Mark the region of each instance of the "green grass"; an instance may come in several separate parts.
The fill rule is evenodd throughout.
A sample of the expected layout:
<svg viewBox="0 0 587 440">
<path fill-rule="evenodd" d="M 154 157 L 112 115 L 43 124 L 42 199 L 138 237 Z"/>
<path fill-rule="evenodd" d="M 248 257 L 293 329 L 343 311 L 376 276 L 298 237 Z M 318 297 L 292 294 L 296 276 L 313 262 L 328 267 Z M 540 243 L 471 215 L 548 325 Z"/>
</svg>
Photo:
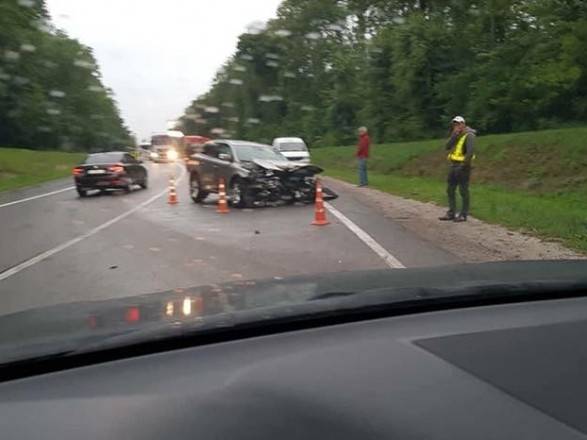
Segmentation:
<svg viewBox="0 0 587 440">
<path fill-rule="evenodd" d="M 23 149 L 9 148 L 0 148 L 0 191 L 8 190 L 33 185 L 71 175 L 71 169 L 84 158 L 84 154 L 46 151 L 36 151 Z"/>
<path fill-rule="evenodd" d="M 541 238 L 553 239 L 582 252 L 587 252 L 587 128 L 569 129 L 478 137 L 477 159 L 472 180 L 472 215 L 480 219 L 530 233 Z M 369 174 L 370 186 L 396 195 L 446 206 L 445 183 L 447 168 L 441 139 L 429 141 L 380 145 L 375 146 L 369 164 Z M 353 183 L 357 182 L 356 164 L 353 155 L 354 147 L 329 147 L 313 150 L 313 161 L 326 169 L 326 174 Z"/>
</svg>

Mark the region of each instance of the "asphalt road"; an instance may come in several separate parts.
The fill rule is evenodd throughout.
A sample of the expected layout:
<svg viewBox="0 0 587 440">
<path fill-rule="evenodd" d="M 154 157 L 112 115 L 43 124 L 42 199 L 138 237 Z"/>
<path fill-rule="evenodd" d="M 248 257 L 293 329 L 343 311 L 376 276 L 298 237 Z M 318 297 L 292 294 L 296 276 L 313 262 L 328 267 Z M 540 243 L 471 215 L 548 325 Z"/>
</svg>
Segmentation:
<svg viewBox="0 0 587 440">
<path fill-rule="evenodd" d="M 242 210 L 233 209 L 226 215 L 216 214 L 214 198 L 203 205 L 196 205 L 189 199 L 186 174 L 178 182 L 179 205 L 168 205 L 166 191 L 168 179 L 174 164 L 148 164 L 151 186 L 146 190 L 135 190 L 129 194 L 115 193 L 79 199 L 69 178 L 33 188 L 0 194 L 0 315 L 36 307 L 66 302 L 124 297 L 179 288 L 241 280 L 277 278 L 294 275 L 383 268 L 441 265 L 459 262 L 458 258 L 413 235 L 360 200 L 360 192 L 338 188 L 340 197 L 331 203 L 333 208 L 328 214 L 331 225 L 320 227 L 312 226 L 313 206 L 300 205 Z M 182 175 L 181 165 L 175 165 L 177 174 Z"/>
</svg>

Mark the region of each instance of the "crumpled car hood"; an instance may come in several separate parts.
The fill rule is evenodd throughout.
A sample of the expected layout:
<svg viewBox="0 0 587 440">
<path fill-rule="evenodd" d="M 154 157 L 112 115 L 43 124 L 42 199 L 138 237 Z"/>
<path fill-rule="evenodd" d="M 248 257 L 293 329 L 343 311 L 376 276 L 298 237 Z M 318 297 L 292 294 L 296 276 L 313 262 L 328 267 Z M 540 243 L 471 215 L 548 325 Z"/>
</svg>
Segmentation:
<svg viewBox="0 0 587 440">
<path fill-rule="evenodd" d="M 281 161 L 261 159 L 253 159 L 253 163 L 265 169 L 277 171 L 282 171 L 294 169 L 300 167 L 288 161 Z"/>
<path fill-rule="evenodd" d="M 262 168 L 267 170 L 278 171 L 294 171 L 303 169 L 307 169 L 316 174 L 320 173 L 324 170 L 316 165 L 308 164 L 298 163 L 287 161 L 279 161 L 260 159 L 254 159 L 253 162 L 256 165 Z"/>
</svg>

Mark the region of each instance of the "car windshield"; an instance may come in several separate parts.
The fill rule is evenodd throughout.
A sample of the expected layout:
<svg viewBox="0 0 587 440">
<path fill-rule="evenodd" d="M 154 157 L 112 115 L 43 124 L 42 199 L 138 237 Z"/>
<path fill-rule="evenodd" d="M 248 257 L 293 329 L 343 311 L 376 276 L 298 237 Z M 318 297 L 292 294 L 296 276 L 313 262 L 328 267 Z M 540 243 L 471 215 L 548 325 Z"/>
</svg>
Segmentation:
<svg viewBox="0 0 587 440">
<path fill-rule="evenodd" d="M 306 151 L 307 149 L 305 144 L 301 142 L 282 142 L 284 143 L 279 143 L 279 149 L 280 151 L 291 152 L 299 152 Z"/>
<path fill-rule="evenodd" d="M 100 154 L 95 154 L 89 155 L 86 159 L 84 163 L 87 164 L 103 164 L 120 162 L 124 156 L 119 153 L 102 153 Z"/>
<path fill-rule="evenodd" d="M 98 341 L 116 331 L 128 336 L 157 322 L 173 334 L 185 325 L 226 329 L 243 318 L 237 311 L 275 307 L 244 318 L 263 319 L 292 304 L 332 308 L 342 296 L 385 287 L 389 274 L 406 273 L 402 286 L 416 289 L 431 276 L 464 291 L 477 283 L 511 283 L 518 262 L 539 261 L 536 282 L 568 274 L 563 268 L 587 261 L 587 0 L 0 0 L 0 370 L 5 347 L 23 355 L 50 350 L 68 351 L 79 336 Z M 475 278 L 479 264 L 485 265 L 484 279 Z M 361 281 L 346 284 L 347 274 Z"/>
<path fill-rule="evenodd" d="M 256 159 L 267 160 L 284 161 L 288 161 L 285 157 L 268 146 L 258 146 L 242 144 L 236 144 L 234 150 L 237 157 L 240 161 L 244 161 L 248 162 L 252 161 Z"/>
</svg>

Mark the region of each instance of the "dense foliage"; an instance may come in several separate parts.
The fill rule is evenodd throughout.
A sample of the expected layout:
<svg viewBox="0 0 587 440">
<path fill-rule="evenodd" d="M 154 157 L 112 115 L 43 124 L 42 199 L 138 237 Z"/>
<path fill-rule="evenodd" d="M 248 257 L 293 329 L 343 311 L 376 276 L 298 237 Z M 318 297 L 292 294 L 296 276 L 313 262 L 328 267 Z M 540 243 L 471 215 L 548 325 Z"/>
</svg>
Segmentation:
<svg viewBox="0 0 587 440">
<path fill-rule="evenodd" d="M 97 65 L 91 50 L 52 26 L 43 0 L 0 0 L 0 146 L 18 146 L 32 148 L 52 149 L 99 150 L 123 146 L 131 141 L 128 131 L 122 121 L 111 91 L 104 88 Z"/>
<path fill-rule="evenodd" d="M 179 121 L 180 128 L 189 134 L 214 134 L 266 141 L 277 135 L 300 135 L 315 145 L 329 145 L 352 142 L 358 125 L 367 125 L 378 142 L 429 137 L 444 134 L 451 116 L 462 113 L 481 132 L 503 132 L 538 129 L 586 122 L 587 113 L 587 0 L 284 0 L 275 19 L 266 24 L 257 24 L 240 37 L 236 52 L 219 71 L 209 91 L 193 101 Z"/>
</svg>

